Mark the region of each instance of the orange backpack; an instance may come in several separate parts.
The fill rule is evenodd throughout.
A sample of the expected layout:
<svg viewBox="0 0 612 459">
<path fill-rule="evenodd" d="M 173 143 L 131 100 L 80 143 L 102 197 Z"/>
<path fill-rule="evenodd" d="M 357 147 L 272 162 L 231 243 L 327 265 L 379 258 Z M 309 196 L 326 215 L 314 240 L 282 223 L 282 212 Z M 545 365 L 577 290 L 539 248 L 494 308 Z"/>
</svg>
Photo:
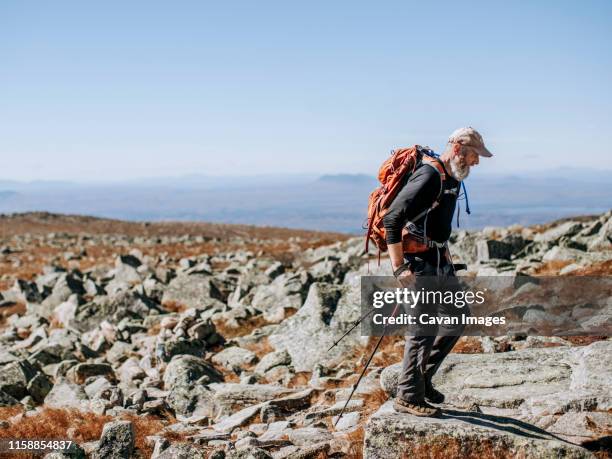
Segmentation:
<svg viewBox="0 0 612 459">
<path fill-rule="evenodd" d="M 380 252 L 387 252 L 386 234 L 383 222 L 383 218 L 387 212 L 389 207 L 402 187 L 406 174 L 411 174 L 415 169 L 417 164 L 420 159 L 429 163 L 439 172 L 441 179 L 441 187 L 439 195 L 433 205 L 417 216 L 413 220 L 417 220 L 438 205 L 446 176 L 442 164 L 433 156 L 431 150 L 416 145 L 408 148 L 401 148 L 393 151 L 390 158 L 383 162 L 379 170 L 378 179 L 382 185 L 371 193 L 369 197 L 367 227 L 365 249 L 367 254 L 370 240 L 376 245 Z M 411 236 L 407 229 L 403 227 L 402 232 L 403 249 L 405 253 L 417 253 L 426 251 L 430 247 L 426 240 L 418 239 Z"/>
</svg>

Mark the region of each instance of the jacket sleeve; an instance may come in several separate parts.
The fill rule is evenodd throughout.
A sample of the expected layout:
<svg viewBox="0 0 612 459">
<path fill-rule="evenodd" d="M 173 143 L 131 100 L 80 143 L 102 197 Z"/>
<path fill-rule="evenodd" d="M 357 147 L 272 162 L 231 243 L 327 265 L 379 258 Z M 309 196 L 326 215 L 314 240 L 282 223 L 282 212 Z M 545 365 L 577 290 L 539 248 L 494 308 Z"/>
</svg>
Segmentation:
<svg viewBox="0 0 612 459">
<path fill-rule="evenodd" d="M 386 233 L 386 240 L 387 244 L 392 244 L 401 242 L 402 236 L 402 229 L 406 223 L 427 209 L 432 206 L 440 191 L 441 180 L 438 172 L 429 166 L 423 165 L 416 170 L 409 178 L 407 182 L 399 192 L 391 204 L 387 212 L 383 218 L 383 222 Z"/>
</svg>

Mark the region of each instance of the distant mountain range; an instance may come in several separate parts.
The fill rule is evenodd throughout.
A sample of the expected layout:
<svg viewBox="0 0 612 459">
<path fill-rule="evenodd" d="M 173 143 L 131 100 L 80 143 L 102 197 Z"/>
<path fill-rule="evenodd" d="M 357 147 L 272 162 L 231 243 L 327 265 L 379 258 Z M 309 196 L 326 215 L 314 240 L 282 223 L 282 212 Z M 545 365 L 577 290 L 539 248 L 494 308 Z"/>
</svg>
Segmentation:
<svg viewBox="0 0 612 459">
<path fill-rule="evenodd" d="M 321 176 L 305 175 L 234 177 L 214 177 L 197 175 L 116 182 L 81 183 L 42 181 L 27 183 L 0 179 L 0 213 L 40 211 L 89 215 L 130 220 L 192 220 L 263 225 L 356 233 L 361 233 L 369 194 L 377 185 L 376 178 L 363 174 L 338 174 Z M 481 228 L 485 226 L 504 226 L 515 223 L 534 224 L 572 215 L 602 213 L 612 208 L 612 189 L 610 185 L 610 172 L 585 169 L 555 169 L 555 170 L 506 175 L 475 175 L 466 181 L 472 215 L 465 215 L 465 202 L 460 202 L 461 212 L 460 220 L 462 228 Z"/>
</svg>

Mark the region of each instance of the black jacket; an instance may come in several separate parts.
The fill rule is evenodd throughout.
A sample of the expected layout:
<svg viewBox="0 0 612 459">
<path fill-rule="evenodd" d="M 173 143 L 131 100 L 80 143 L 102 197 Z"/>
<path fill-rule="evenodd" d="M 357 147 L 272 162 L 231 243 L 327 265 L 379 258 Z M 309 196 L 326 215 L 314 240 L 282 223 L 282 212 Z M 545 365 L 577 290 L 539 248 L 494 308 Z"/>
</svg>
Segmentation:
<svg viewBox="0 0 612 459">
<path fill-rule="evenodd" d="M 431 207 L 440 193 L 440 185 L 441 179 L 437 170 L 426 162 L 419 161 L 414 172 L 405 178 L 405 183 L 395 198 L 383 220 L 386 232 L 386 243 L 391 244 L 401 242 L 401 233 L 404 226 L 415 217 L 425 210 Z M 450 236 L 452 228 L 452 220 L 461 183 L 447 173 L 439 205 L 428 214 L 426 223 L 427 237 L 437 242 L 446 242 Z M 425 215 L 414 223 L 422 229 L 424 228 Z"/>
</svg>

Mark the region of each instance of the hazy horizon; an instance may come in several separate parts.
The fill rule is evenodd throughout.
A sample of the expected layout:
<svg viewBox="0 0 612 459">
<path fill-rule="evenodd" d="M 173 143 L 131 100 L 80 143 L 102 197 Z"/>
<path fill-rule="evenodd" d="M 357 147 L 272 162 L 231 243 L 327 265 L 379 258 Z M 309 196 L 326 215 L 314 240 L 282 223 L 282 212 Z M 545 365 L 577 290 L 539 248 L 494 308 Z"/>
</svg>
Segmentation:
<svg viewBox="0 0 612 459">
<path fill-rule="evenodd" d="M 361 234 L 369 194 L 378 184 L 374 176 L 341 174 L 310 177 L 303 175 L 298 178 L 294 176 L 243 177 L 239 179 L 190 176 L 190 181 L 184 178 L 150 179 L 108 183 L 37 182 L 12 186 L 12 191 L 0 181 L 0 213 L 35 211 L 87 215 L 137 221 L 184 220 L 250 224 L 345 232 Z M 612 188 L 608 187 L 609 175 L 606 171 L 578 169 L 569 174 L 543 177 L 534 171 L 525 174 L 485 175 L 470 177 L 467 181 L 472 216 L 465 215 L 465 202 L 461 202 L 461 228 L 477 229 L 486 226 L 505 226 L 516 223 L 523 224 L 542 223 L 566 216 L 602 213 L 612 208 Z"/>
<path fill-rule="evenodd" d="M 325 176 L 334 177 L 340 176 L 353 177 L 369 177 L 375 179 L 376 171 L 369 173 L 326 173 L 322 172 L 304 173 L 297 173 L 243 174 L 202 174 L 193 172 L 185 174 L 141 176 L 117 179 L 105 178 L 95 180 L 91 179 L 75 179 L 65 178 L 51 179 L 17 180 L 0 175 L 0 192 L 5 183 L 13 183 L 24 185 L 35 183 L 64 184 L 73 184 L 81 186 L 94 185 L 102 185 L 118 183 L 132 183 L 137 184 L 144 181 L 165 180 L 223 179 L 227 178 L 236 179 L 255 179 L 259 180 L 272 179 L 274 183 L 283 182 L 291 183 L 296 177 L 305 180 L 316 180 Z M 612 169 L 591 168 L 582 166 L 578 167 L 567 166 L 563 165 L 553 168 L 504 171 L 492 170 L 485 174 L 481 173 L 480 166 L 477 166 L 466 180 L 467 185 L 476 178 L 518 176 L 531 176 L 536 175 L 544 177 L 554 177 L 556 173 L 565 176 L 570 176 L 577 173 L 581 178 L 586 174 L 593 174 L 599 177 L 612 174 Z"/>
</svg>

